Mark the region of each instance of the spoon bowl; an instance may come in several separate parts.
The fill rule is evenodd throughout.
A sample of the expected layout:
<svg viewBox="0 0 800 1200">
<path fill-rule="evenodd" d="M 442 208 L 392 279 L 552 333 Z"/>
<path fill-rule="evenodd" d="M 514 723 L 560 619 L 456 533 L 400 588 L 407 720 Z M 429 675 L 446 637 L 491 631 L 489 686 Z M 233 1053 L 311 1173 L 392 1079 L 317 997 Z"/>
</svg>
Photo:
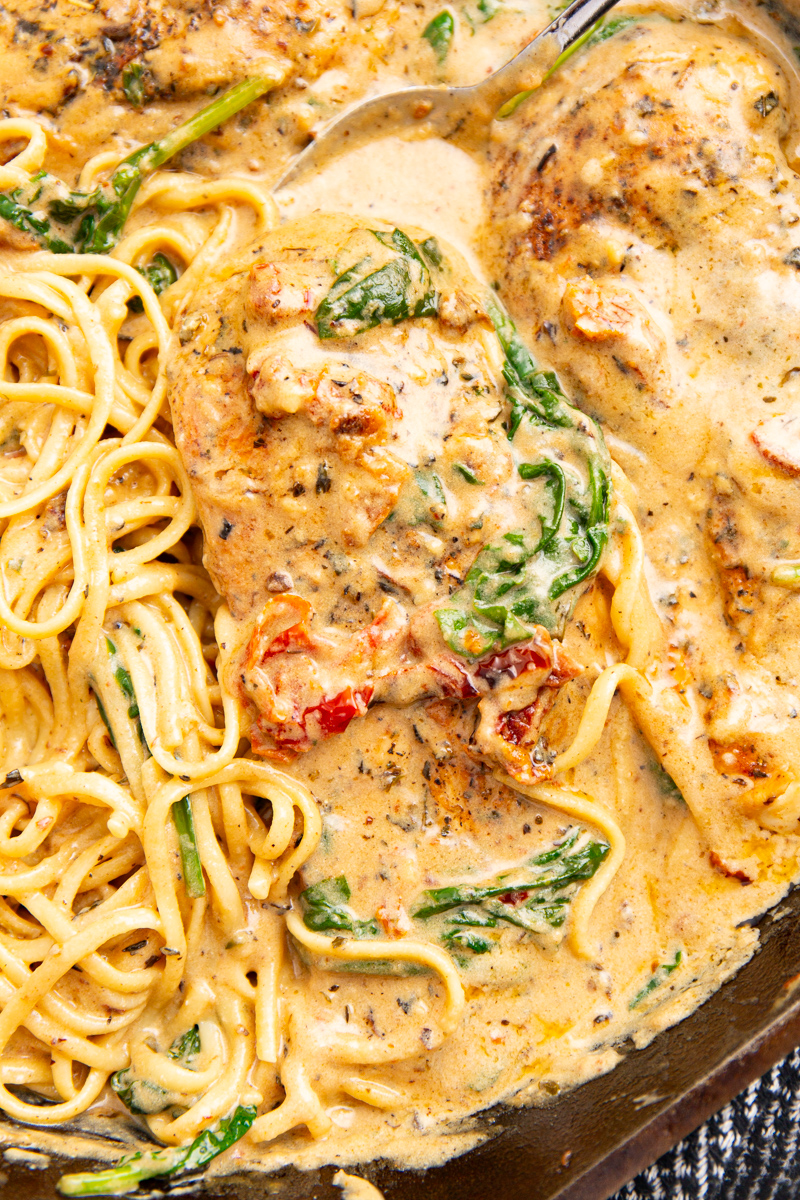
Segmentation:
<svg viewBox="0 0 800 1200">
<path fill-rule="evenodd" d="M 506 65 L 477 84 L 459 87 L 435 86 L 414 86 L 374 97 L 356 105 L 328 124 L 298 156 L 273 188 L 273 194 L 296 184 L 306 175 L 320 171 L 327 162 L 342 152 L 392 134 L 411 133 L 416 137 L 440 137 L 468 150 L 476 150 L 485 143 L 490 125 L 501 110 L 514 98 L 538 87 L 559 64 L 560 59 L 591 33 L 597 23 L 619 0 L 574 0 L 571 4 Z"/>
</svg>

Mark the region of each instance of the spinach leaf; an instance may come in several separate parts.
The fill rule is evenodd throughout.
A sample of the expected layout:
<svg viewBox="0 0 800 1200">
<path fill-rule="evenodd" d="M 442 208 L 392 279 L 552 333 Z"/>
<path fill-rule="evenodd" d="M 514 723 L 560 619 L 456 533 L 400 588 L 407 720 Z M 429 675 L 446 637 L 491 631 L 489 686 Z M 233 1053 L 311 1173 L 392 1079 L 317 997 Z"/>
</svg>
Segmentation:
<svg viewBox="0 0 800 1200">
<path fill-rule="evenodd" d="M 435 268 L 442 268 L 444 260 L 437 238 L 430 236 L 419 244 L 419 250 L 428 263 Z"/>
<path fill-rule="evenodd" d="M 442 523 L 446 514 L 447 503 L 443 485 L 439 476 L 434 472 L 427 472 L 419 469 L 415 474 L 415 481 L 426 502 L 422 506 L 422 511 L 416 523 L 426 522 L 436 527 Z"/>
<path fill-rule="evenodd" d="M 188 1067 L 196 1057 L 200 1054 L 201 1046 L 200 1034 L 198 1025 L 194 1025 L 176 1039 L 170 1048 L 169 1056 L 180 1064 Z"/>
<path fill-rule="evenodd" d="M 133 1076 L 129 1068 L 117 1072 L 110 1077 L 109 1084 L 125 1106 L 133 1113 L 151 1115 L 163 1111 L 167 1104 L 168 1094 L 161 1086 L 148 1080 L 140 1080 Z"/>
<path fill-rule="evenodd" d="M 492 951 L 492 943 L 486 938 L 470 931 L 455 929 L 444 934 L 440 940 L 450 948 L 468 949 L 477 954 L 483 954 Z"/>
<path fill-rule="evenodd" d="M 512 897 L 507 903 L 512 903 L 522 892 L 543 891 L 557 892 L 576 882 L 580 882 L 592 877 L 609 852 L 608 844 L 590 840 L 585 846 L 573 854 L 560 855 L 555 861 L 556 866 L 542 870 L 539 874 L 530 873 L 529 878 L 512 883 L 507 876 L 499 877 L 488 885 L 473 887 L 466 885 L 453 886 L 424 891 L 424 905 L 415 911 L 414 916 L 418 918 L 427 918 L 461 905 L 482 904 L 485 900 L 500 896 Z"/>
<path fill-rule="evenodd" d="M 580 831 L 578 827 L 574 827 L 567 832 L 558 844 L 553 846 L 551 849 L 533 857 L 529 860 L 531 866 L 543 866 L 556 861 L 563 857 L 567 850 L 571 849 L 580 835 Z"/>
<path fill-rule="evenodd" d="M 503 374 L 509 409 L 507 432 L 512 443 L 524 422 L 529 422 L 531 434 L 545 442 L 548 437 L 566 436 L 577 456 L 585 461 L 585 475 L 544 453 L 539 461 L 518 464 L 521 479 L 542 482 L 544 507 L 538 510 L 539 536 L 529 529 L 514 529 L 502 535 L 497 543 L 483 546 L 469 570 L 462 587 L 450 597 L 449 607 L 435 611 L 442 635 L 452 651 L 472 660 L 532 637 L 536 624 L 559 636 L 576 598 L 573 590 L 597 570 L 607 541 L 610 488 L 607 456 L 600 429 L 568 403 L 554 374 L 539 371 L 509 316 L 491 299 L 487 306 L 504 354 Z"/>
<path fill-rule="evenodd" d="M 163 253 L 157 252 L 147 266 L 143 268 L 137 268 L 148 281 L 157 295 L 161 295 L 164 290 L 177 280 L 178 276 L 175 266 Z M 128 301 L 128 307 L 132 312 L 139 313 L 145 311 L 141 297 L 135 295 Z"/>
<path fill-rule="evenodd" d="M 0 215 L 19 229 L 32 234 L 48 249 L 55 253 L 109 253 L 120 237 L 136 196 L 145 177 L 182 150 L 212 130 L 276 84 L 276 78 L 271 75 L 248 78 L 224 92 L 203 109 L 162 138 L 140 148 L 127 157 L 112 173 L 108 182 L 87 193 L 72 191 L 61 181 L 45 172 L 33 176 L 27 185 L 0 195 Z M 36 211 L 32 206 L 41 202 Z"/>
<path fill-rule="evenodd" d="M 57 1189 L 66 1196 L 123 1195 L 135 1190 L 140 1182 L 155 1177 L 172 1175 L 182 1172 L 200 1169 L 243 1137 L 254 1122 L 257 1112 L 256 1106 L 238 1106 L 230 1116 L 221 1120 L 214 1129 L 206 1129 L 188 1146 L 172 1147 L 151 1151 L 140 1151 L 125 1157 L 114 1167 L 104 1171 L 69 1174 L 62 1177 L 57 1184 Z"/>
<path fill-rule="evenodd" d="M 142 109 L 153 97 L 154 92 L 152 77 L 141 62 L 131 61 L 124 67 L 122 74 L 122 89 L 129 103 L 136 109 Z"/>
<path fill-rule="evenodd" d="M 435 530 L 439 530 L 447 514 L 447 496 L 442 479 L 435 471 L 429 468 L 421 468 L 414 471 L 413 479 L 403 491 L 392 514 L 392 518 L 404 525 L 415 527 L 426 524 Z"/>
<path fill-rule="evenodd" d="M 433 285 L 429 268 L 419 247 L 398 228 L 390 234 L 374 230 L 369 231 L 382 249 L 375 248 L 338 276 L 327 295 L 317 308 L 315 315 L 318 336 L 322 339 L 350 337 L 384 323 L 394 324 L 405 319 L 438 315 L 439 296 Z"/>
<path fill-rule="evenodd" d="M 127 714 L 130 719 L 136 722 L 136 728 L 139 740 L 149 755 L 149 751 L 140 718 L 140 712 L 130 673 L 118 659 L 116 645 L 106 636 L 106 643 L 109 655 L 117 664 L 112 663 L 113 676 L 123 695 L 129 702 Z M 102 709 L 101 714 L 104 718 L 111 735 L 111 728 Z"/>
<path fill-rule="evenodd" d="M 346 935 L 358 939 L 379 937 L 381 931 L 375 918 L 362 922 L 347 905 L 351 892 L 345 876 L 326 879 L 304 890 L 299 897 L 304 923 L 308 929 L 320 932 L 330 931 L 338 935 Z"/>
<path fill-rule="evenodd" d="M 481 15 L 483 23 L 490 21 L 503 7 L 502 0 L 477 0 L 477 7 Z"/>
<path fill-rule="evenodd" d="M 163 1111 L 169 1102 L 169 1094 L 159 1085 L 151 1081 L 138 1079 L 129 1067 L 112 1074 L 109 1081 L 111 1087 L 130 1111 L 136 1114 L 153 1114 Z M 183 1066 L 189 1067 L 200 1052 L 201 1046 L 199 1032 L 199 1028 L 196 1024 L 174 1041 L 168 1053 L 171 1058 Z"/>
<path fill-rule="evenodd" d="M 482 910 L 462 909 L 453 916 L 448 918 L 448 922 L 453 925 L 462 927 L 497 928 L 497 918 L 493 915 Z"/>
<path fill-rule="evenodd" d="M 602 19 L 596 23 L 563 52 L 549 71 L 543 76 L 542 84 L 548 79 L 577 52 L 584 47 L 591 48 L 614 36 L 636 22 L 638 18 L 634 16 L 620 16 Z M 522 103 L 538 89 L 534 88 L 516 94 L 503 104 L 496 115 L 500 119 L 504 119 L 511 115 Z M 561 5 L 559 11 L 568 6 Z"/>
<path fill-rule="evenodd" d="M 322 880 L 301 893 L 299 900 L 305 926 L 315 931 L 362 940 L 379 938 L 382 932 L 377 919 L 360 920 L 348 905 L 351 893 L 345 876 Z M 362 974 L 405 976 L 428 974 L 429 968 L 421 964 L 380 958 L 351 961 L 345 961 L 320 954 L 310 955 L 298 944 L 298 953 L 306 961 L 314 961 L 321 970 Z"/>
<path fill-rule="evenodd" d="M 218 1130 L 208 1129 L 204 1131 L 191 1143 L 179 1168 L 186 1171 L 195 1170 L 204 1166 L 214 1158 L 225 1151 L 247 1133 L 255 1118 L 257 1110 L 255 1106 L 238 1106 L 231 1117 L 219 1122 Z"/>
<path fill-rule="evenodd" d="M 684 805 L 686 803 L 683 795 L 672 776 L 661 766 L 657 759 L 653 758 L 649 762 L 650 769 L 654 777 L 663 796 Z"/>
<path fill-rule="evenodd" d="M 525 904 L 515 908 L 497 899 L 488 899 L 485 906 L 488 912 L 508 923 L 532 932 L 540 931 L 544 923 L 556 929 L 563 925 L 567 915 L 569 902 L 566 897 L 545 898 L 537 897 Z"/>
<path fill-rule="evenodd" d="M 645 985 L 629 1003 L 629 1010 L 633 1010 L 668 978 L 682 962 L 682 951 L 678 949 L 672 962 L 660 965 Z"/>
<path fill-rule="evenodd" d="M 177 280 L 177 270 L 171 261 L 161 252 L 157 252 L 148 266 L 144 268 L 143 273 L 150 283 L 158 296 L 169 286 Z"/>
<path fill-rule="evenodd" d="M 553 493 L 553 511 L 549 521 L 540 514 L 541 534 L 536 550 L 546 550 L 551 546 L 560 528 L 564 513 L 567 489 L 567 483 L 564 468 L 549 459 L 536 464 L 523 463 L 518 466 L 518 473 L 522 479 L 529 480 L 544 477 L 546 484 Z"/>
<path fill-rule="evenodd" d="M 445 919 L 446 928 L 440 939 L 448 945 L 471 949 L 476 953 L 487 953 L 495 944 L 481 934 L 465 934 L 466 929 L 494 929 L 500 921 L 535 933 L 547 926 L 557 929 L 563 925 L 568 914 L 569 906 L 581 883 L 591 878 L 608 855 L 610 846 L 603 842 L 588 840 L 573 850 L 581 830 L 573 828 L 559 845 L 531 859 L 523 866 L 480 885 L 458 885 L 428 890 L 421 897 L 422 903 L 413 914 L 416 919 L 427 920 L 449 914 Z"/>
<path fill-rule="evenodd" d="M 506 385 L 506 395 L 511 407 L 511 415 L 507 437 L 512 441 L 523 417 L 528 414 L 545 425 L 567 428 L 573 428 L 579 415 L 568 402 L 554 373 L 540 371 L 526 346 L 520 337 L 512 320 L 495 299 L 490 297 L 486 305 L 504 354 L 503 374 Z"/>
<path fill-rule="evenodd" d="M 587 48 L 591 48 L 607 40 L 636 23 L 637 17 L 624 15 L 605 19 L 594 26 L 586 39 L 585 44 Z"/>
<path fill-rule="evenodd" d="M 474 486 L 485 486 L 485 481 L 481 480 L 468 466 L 456 461 L 453 465 L 453 469 L 461 475 L 466 482 Z"/>
<path fill-rule="evenodd" d="M 178 838 L 184 885 L 188 896 L 195 898 L 205 895 L 205 883 L 197 843 L 190 797 L 186 796 L 172 805 L 171 812 Z"/>
<path fill-rule="evenodd" d="M 453 14 L 448 10 L 443 10 L 429 22 L 423 31 L 421 36 L 428 41 L 439 63 L 443 63 L 449 52 L 455 32 L 455 20 Z"/>
<path fill-rule="evenodd" d="M 101 718 L 106 727 L 111 743 L 115 750 L 118 748 L 112 727 L 98 691 L 93 687 L 92 689 Z"/>
<path fill-rule="evenodd" d="M 0 193 L 0 216 L 21 231 L 32 235 L 52 253 L 69 253 L 74 248 L 51 230 L 51 224 L 47 217 L 32 210 L 30 205 L 35 203 L 41 194 L 42 186 L 37 186 L 42 175 L 33 176 L 29 187 L 19 187 L 8 193 Z"/>
</svg>

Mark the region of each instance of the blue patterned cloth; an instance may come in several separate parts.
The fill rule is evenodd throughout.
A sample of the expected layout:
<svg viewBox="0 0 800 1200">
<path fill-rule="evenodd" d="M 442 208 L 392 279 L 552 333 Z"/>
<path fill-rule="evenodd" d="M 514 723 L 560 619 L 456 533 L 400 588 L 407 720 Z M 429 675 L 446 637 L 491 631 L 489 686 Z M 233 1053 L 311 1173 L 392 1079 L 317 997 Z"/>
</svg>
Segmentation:
<svg viewBox="0 0 800 1200">
<path fill-rule="evenodd" d="M 800 1196 L 800 1050 L 796 1050 L 782 1062 L 749 1087 L 718 1113 L 620 1191 L 613 1200 L 798 1200 Z"/>
</svg>

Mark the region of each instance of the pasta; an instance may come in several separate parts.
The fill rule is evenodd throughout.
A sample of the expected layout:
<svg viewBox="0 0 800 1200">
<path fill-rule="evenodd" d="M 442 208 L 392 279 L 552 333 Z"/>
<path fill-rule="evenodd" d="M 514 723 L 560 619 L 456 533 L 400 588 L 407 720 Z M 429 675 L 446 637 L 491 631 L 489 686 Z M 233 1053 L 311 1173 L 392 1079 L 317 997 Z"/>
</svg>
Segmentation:
<svg viewBox="0 0 800 1200">
<path fill-rule="evenodd" d="M 29 271 L 3 276 L 4 300 L 46 315 L 16 316 L 4 325 L 4 356 L 6 428 L 21 420 L 29 477 L 15 470 L 4 481 L 3 535 L 4 717 L 6 778 L 3 892 L 41 924 L 39 936 L 5 904 L 4 973 L 18 994 L 4 1004 L 3 1046 L 24 1026 L 50 1044 L 55 1021 L 61 1046 L 51 1079 L 62 1100 L 44 1112 L 45 1122 L 57 1124 L 88 1108 L 113 1071 L 144 1059 L 149 1079 L 184 1096 L 217 1089 L 224 1112 L 229 1094 L 241 1098 L 251 1057 L 234 1053 L 244 1000 L 234 991 L 218 1000 L 226 1015 L 205 1069 L 190 1073 L 129 1038 L 150 1003 L 175 993 L 202 932 L 204 910 L 211 901 L 229 935 L 244 924 L 244 912 L 214 825 L 216 819 L 232 862 L 251 861 L 253 894 L 279 896 L 320 835 L 318 812 L 310 793 L 271 767 L 238 758 L 239 718 L 236 702 L 217 684 L 209 652 L 226 619 L 213 588 L 184 540 L 196 517 L 187 477 L 171 442 L 157 426 L 166 416 L 163 366 L 169 330 L 152 288 L 128 263 L 163 246 L 186 253 L 188 264 L 214 256 L 251 192 L 236 183 L 184 201 L 214 205 L 215 220 L 207 231 L 150 228 L 113 258 L 36 255 Z M 202 895 L 180 906 L 174 882 L 175 838 L 168 815 L 187 796 L 213 900 Z M 45 999 L 43 1016 L 29 1014 L 75 963 L 86 977 L 80 1004 L 89 1014 L 100 1002 L 121 1012 L 106 1033 L 106 1019 L 76 1016 L 68 999 Z M 45 146 L 37 125 L 12 123 L 3 136 L 30 135 L 28 146 L 6 170 L 10 178 L 41 165 Z M 149 328 L 130 342 L 123 362 L 117 337 L 131 295 L 140 296 Z M 42 1077 L 34 1056 L 3 1072 L 4 1081 L 25 1084 Z M 4 1090 L 4 1108 L 17 1119 L 41 1121 L 43 1112 Z M 242 798 L 243 788 L 272 802 L 270 830 Z M 149 930 L 167 940 L 163 971 L 144 963 L 157 962 Z M 58 634 L 75 625 L 68 659 Z M 95 770 L 74 769 L 55 750 L 81 764 L 96 761 Z M 31 971 L 30 948 L 49 962 Z M 265 203 L 256 198 L 256 221 L 265 221 Z M 175 601 L 175 590 L 191 598 L 188 609 Z M 39 851 L 33 871 L 20 861 Z M 297 811 L 302 837 L 292 848 Z M 64 488 L 60 514 L 51 500 Z M 146 935 L 131 951 L 130 933 Z M 122 437 L 103 436 L 112 422 Z M 167 551 L 176 565 L 158 562 Z M 243 970 L 243 991 L 253 1004 Z"/>
</svg>

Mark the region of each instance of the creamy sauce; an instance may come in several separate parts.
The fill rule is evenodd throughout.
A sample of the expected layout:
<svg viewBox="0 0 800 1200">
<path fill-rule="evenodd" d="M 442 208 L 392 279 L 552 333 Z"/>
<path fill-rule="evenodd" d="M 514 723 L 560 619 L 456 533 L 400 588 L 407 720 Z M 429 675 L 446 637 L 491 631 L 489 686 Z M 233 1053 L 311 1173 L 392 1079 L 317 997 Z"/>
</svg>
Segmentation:
<svg viewBox="0 0 800 1200">
<path fill-rule="evenodd" d="M 465 152 L 440 139 L 406 141 L 396 137 L 378 140 L 335 159 L 323 170 L 295 188 L 288 188 L 279 195 L 280 209 L 288 220 L 318 211 L 345 212 L 427 229 L 453 245 L 474 264 L 487 217 L 486 204 L 487 181 L 480 162 Z"/>
<path fill-rule="evenodd" d="M 348 916 L 399 944 L 404 937 L 451 948 L 466 999 L 459 1025 L 444 1036 L 441 978 L 397 963 L 360 970 L 290 939 L 276 973 L 280 1011 L 293 1014 L 281 1045 L 319 1099 L 324 1136 L 300 1122 L 257 1144 L 242 1142 L 212 1167 L 347 1164 L 381 1157 L 402 1166 L 434 1165 L 485 1136 L 475 1115 L 495 1102 L 540 1103 L 613 1067 L 625 1037 L 640 1046 L 696 1008 L 755 951 L 758 935 L 746 922 L 776 902 L 800 873 L 800 607 L 792 572 L 800 557 L 800 323 L 800 206 L 797 72 L 789 39 L 755 6 L 636 6 L 637 21 L 567 64 L 472 156 L 438 140 L 383 139 L 346 155 L 280 200 L 285 227 L 251 240 L 252 229 L 181 306 L 170 365 L 176 440 L 194 487 L 205 536 L 205 562 L 233 614 L 226 681 L 248 707 L 251 744 L 265 754 L 285 753 L 287 771 L 318 798 L 323 832 L 291 895 L 346 876 Z M 415 665 L 443 671 L 441 637 L 429 616 L 456 589 L 481 545 L 530 519 L 517 468 L 537 451 L 525 431 L 513 449 L 497 421 L 504 402 L 501 354 L 483 304 L 494 284 L 543 369 L 556 369 L 568 395 L 602 426 L 617 474 L 610 546 L 600 576 L 579 591 L 563 632 L 551 629 L 533 696 L 552 688 L 521 767 L 495 733 L 504 681 L 457 693 L 397 672 L 410 654 L 405 622 L 416 622 Z M 411 81 L 471 82 L 500 65 L 544 22 L 542 7 L 504 8 L 489 25 L 464 16 L 445 64 L 438 68 L 419 34 L 438 6 L 416 13 L 388 3 L 356 20 L 344 9 L 318 21 L 314 54 L 252 122 L 184 155 L 181 166 L 213 179 L 229 169 L 266 184 L 278 177 L 316 119 L 363 95 Z M 611 664 L 633 661 L 647 629 L 655 630 L 635 664 L 650 690 L 617 692 L 596 745 L 562 774 L 561 786 L 586 796 L 625 834 L 625 858 L 591 913 L 583 951 L 571 936 L 589 875 L 569 889 L 566 922 L 499 925 L 488 907 L 465 942 L 445 911 L 421 916 L 421 898 L 438 889 L 520 885 L 536 856 L 600 840 L 596 827 L 496 778 L 500 766 L 525 786 L 541 782 L 574 741 L 593 684 Z M 440 240 L 447 264 L 441 294 L 473 306 L 449 326 L 440 314 L 322 342 L 308 322 L 339 273 L 331 265 L 366 227 L 389 236 L 395 224 L 421 245 L 427 233 Z M 119 150 L 194 104 L 192 95 L 133 112 L 85 91 L 51 119 L 56 169 L 74 170 L 101 147 Z M 301 623 L 285 614 L 287 593 L 309 606 L 322 697 L 360 694 L 342 728 L 320 728 L 289 746 L 278 704 L 308 647 L 298 639 L 282 677 L 264 648 Z M 237 866 L 232 873 L 246 900 L 247 941 L 234 945 L 213 931 L 202 944 L 219 970 L 248 975 L 283 915 Z M 191 41 L 196 90 L 215 82 L 193 30 L 153 53 L 153 78 L 166 80 Z M 412 474 L 436 464 L 446 483 L 446 513 L 407 516 Z M 8 47 L 7 103 L 39 111 L 49 99 L 47 74 L 28 92 L 24 51 Z M 634 525 L 641 530 L 648 594 L 625 625 L 621 596 Z M 535 434 L 578 477 L 592 432 L 587 421 L 579 442 L 551 432 Z M 382 613 L 399 631 L 384 663 L 352 649 Z M 258 1062 L 248 1080 L 269 1112 L 285 1091 L 274 1060 Z M 353 398 L 372 414 L 343 451 L 330 432 Z M 227 16 L 219 69 L 228 79 L 247 21 L 238 10 Z M 334 1178 L 348 1200 L 378 1196 L 372 1185 L 340 1171 Z M 90 1121 L 121 1114 L 119 1101 L 104 1094 L 93 1108 Z M 91 141 L 80 128 L 89 113 L 97 124 Z M 143 207 L 132 224 L 143 227 L 156 209 Z"/>
</svg>

